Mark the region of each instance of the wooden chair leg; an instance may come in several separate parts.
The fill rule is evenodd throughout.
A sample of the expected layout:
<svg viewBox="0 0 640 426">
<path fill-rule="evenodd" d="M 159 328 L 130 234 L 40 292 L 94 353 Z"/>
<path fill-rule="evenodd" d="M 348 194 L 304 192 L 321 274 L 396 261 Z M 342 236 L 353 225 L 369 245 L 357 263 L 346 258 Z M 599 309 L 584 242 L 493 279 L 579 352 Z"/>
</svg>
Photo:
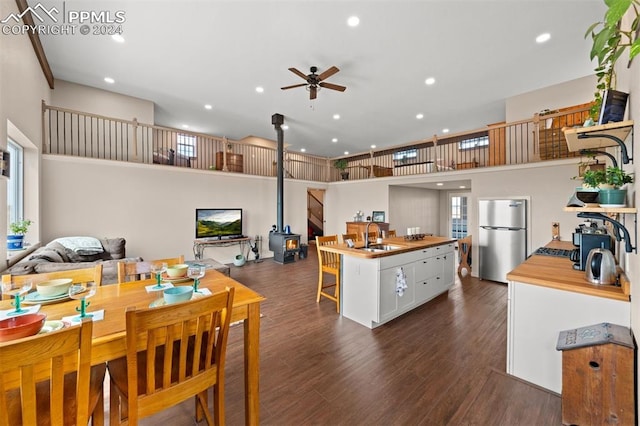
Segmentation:
<svg viewBox="0 0 640 426">
<path fill-rule="evenodd" d="M 101 391 L 99 395 L 97 403 L 93 413 L 91 413 L 91 426 L 104 426 L 104 393 Z"/>
<path fill-rule="evenodd" d="M 219 380 L 213 387 L 214 416 L 214 424 L 219 425 L 225 425 L 225 417 L 224 394 L 224 380 L 217 379 Z"/>
<path fill-rule="evenodd" d="M 335 290 L 334 294 L 336 299 L 336 307 L 337 313 L 340 313 L 340 282 L 339 275 L 336 275 L 336 281 Z"/>
<path fill-rule="evenodd" d="M 317 303 L 321 302 L 320 301 L 322 291 L 323 287 L 323 273 L 324 273 L 320 267 L 318 283 L 317 298 Z"/>
</svg>

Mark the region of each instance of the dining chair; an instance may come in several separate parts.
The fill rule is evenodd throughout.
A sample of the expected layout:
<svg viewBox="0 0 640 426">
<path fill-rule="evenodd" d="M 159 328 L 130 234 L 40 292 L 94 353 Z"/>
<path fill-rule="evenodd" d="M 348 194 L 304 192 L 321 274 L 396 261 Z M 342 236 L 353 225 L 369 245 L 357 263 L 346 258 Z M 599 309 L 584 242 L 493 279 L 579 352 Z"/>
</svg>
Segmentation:
<svg viewBox="0 0 640 426">
<path fill-rule="evenodd" d="M 340 255 L 337 253 L 330 252 L 323 249 L 323 246 L 336 245 L 338 242 L 337 234 L 332 236 L 316 236 L 316 244 L 318 256 L 319 268 L 319 276 L 316 302 L 319 303 L 321 297 L 325 297 L 336 302 L 336 307 L 338 314 L 340 311 Z M 335 276 L 335 282 L 327 284 L 324 280 L 325 273 Z M 325 291 L 334 286 L 334 293 L 332 294 Z"/>
<path fill-rule="evenodd" d="M 118 283 L 122 283 L 127 282 L 153 278 L 154 274 L 149 270 L 152 263 L 167 263 L 168 266 L 184 263 L 184 254 L 177 257 L 162 259 L 157 259 L 149 261 L 130 262 L 122 261 L 117 264 Z"/>
<path fill-rule="evenodd" d="M 347 239 L 351 239 L 354 243 L 361 240 L 360 239 L 357 233 L 350 233 L 346 234 L 342 234 L 342 242 L 345 244 Z"/>
<path fill-rule="evenodd" d="M 111 396 L 110 425 L 124 424 L 137 425 L 138 420 L 173 406 L 193 396 L 196 401 L 196 418 L 199 422 L 204 414 L 208 425 L 224 425 L 224 373 L 226 350 L 234 292 L 234 287 L 189 301 L 152 308 L 138 309 L 132 306 L 126 310 L 126 357 L 107 362 L 112 385 L 111 390 L 116 394 Z M 208 390 L 213 386 L 214 416 L 208 410 Z M 123 414 L 129 418 L 123 420 Z"/>
<path fill-rule="evenodd" d="M 62 270 L 36 274 L 15 275 L 7 274 L 2 275 L 1 279 L 3 283 L 12 282 L 14 287 L 18 287 L 25 283 L 30 281 L 33 285 L 33 289 L 35 289 L 36 284 L 46 281 L 64 278 L 69 278 L 73 280 L 73 283 L 83 283 L 91 281 L 95 282 L 96 286 L 102 286 L 102 278 L 103 264 L 98 264 L 88 268 Z"/>
<path fill-rule="evenodd" d="M 470 275 L 471 271 L 471 255 L 472 237 L 473 236 L 469 235 L 463 238 L 458 239 L 459 259 L 458 274 L 463 277 Z"/>
<path fill-rule="evenodd" d="M 0 344 L 0 421 L 0 425 L 87 425 L 91 415 L 93 425 L 102 425 L 104 421 L 103 384 L 106 368 L 104 363 L 91 367 L 92 332 L 93 322 L 87 317 L 80 324 L 55 331 Z"/>
<path fill-rule="evenodd" d="M 398 236 L 396 234 L 396 230 L 390 230 L 386 232 L 387 237 L 390 238 Z"/>
</svg>

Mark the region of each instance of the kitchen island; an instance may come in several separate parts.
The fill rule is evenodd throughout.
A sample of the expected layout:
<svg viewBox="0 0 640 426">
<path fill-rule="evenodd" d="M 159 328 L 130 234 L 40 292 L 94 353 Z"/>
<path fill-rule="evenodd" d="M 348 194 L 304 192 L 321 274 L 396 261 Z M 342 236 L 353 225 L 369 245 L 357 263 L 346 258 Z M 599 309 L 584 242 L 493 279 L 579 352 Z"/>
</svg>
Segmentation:
<svg viewBox="0 0 640 426">
<path fill-rule="evenodd" d="M 534 254 L 508 274 L 507 351 L 507 373 L 550 390 L 557 393 L 562 393 L 562 353 L 556 350 L 557 339 L 560 331 L 598 324 L 604 322 L 630 327 L 630 300 L 629 291 L 630 285 L 625 275 L 621 275 L 620 286 L 590 284 L 585 277 L 585 272 L 573 269 L 573 263 L 568 258 L 539 255 Z M 574 248 L 570 242 L 553 241 L 546 247 L 569 250 Z"/>
<path fill-rule="evenodd" d="M 362 243 L 351 249 L 345 243 L 332 246 L 323 246 L 322 249 L 341 254 L 341 312 L 343 316 L 370 328 L 374 328 L 403 314 L 449 290 L 454 282 L 455 257 L 454 252 L 455 239 L 440 237 L 428 236 L 421 240 L 408 241 L 400 237 L 384 239 L 382 243 L 385 248 L 375 251 L 368 251 L 362 248 Z"/>
</svg>

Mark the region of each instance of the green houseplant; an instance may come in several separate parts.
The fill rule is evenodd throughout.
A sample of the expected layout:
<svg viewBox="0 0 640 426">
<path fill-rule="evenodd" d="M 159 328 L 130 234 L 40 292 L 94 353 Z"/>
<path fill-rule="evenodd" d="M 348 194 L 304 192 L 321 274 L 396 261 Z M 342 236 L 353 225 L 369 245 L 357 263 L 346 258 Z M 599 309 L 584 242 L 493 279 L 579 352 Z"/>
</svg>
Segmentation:
<svg viewBox="0 0 640 426">
<path fill-rule="evenodd" d="M 590 54 L 591 59 L 597 59 L 597 65 L 595 69 L 597 81 L 594 103 L 590 110 L 590 118 L 596 123 L 598 120 L 603 100 L 602 95 L 605 90 L 615 89 L 615 64 L 629 47 L 629 63 L 640 51 L 640 37 L 638 39 L 640 0 L 604 0 L 607 9 L 603 20 L 592 24 L 587 31 L 585 38 L 590 36 L 593 42 Z M 632 16 L 630 28 L 622 28 L 623 17 L 631 10 Z"/>
<path fill-rule="evenodd" d="M 10 227 L 11 234 L 7 235 L 7 249 L 12 250 L 19 250 L 23 249 L 24 236 L 28 231 L 29 226 L 32 224 L 32 220 L 25 219 L 10 223 Z"/>
<path fill-rule="evenodd" d="M 341 176 L 342 180 L 348 180 L 349 174 L 348 170 L 347 172 L 346 170 L 348 163 L 346 159 L 342 158 L 343 159 L 339 159 L 334 162 L 334 167 L 340 171 Z"/>
<path fill-rule="evenodd" d="M 625 184 L 633 182 L 633 177 L 620 168 L 618 167 L 608 167 L 604 173 L 604 177 L 600 185 L 600 190 L 598 195 L 598 199 L 601 206 L 618 207 L 625 207 L 627 190 L 620 188 Z"/>
</svg>

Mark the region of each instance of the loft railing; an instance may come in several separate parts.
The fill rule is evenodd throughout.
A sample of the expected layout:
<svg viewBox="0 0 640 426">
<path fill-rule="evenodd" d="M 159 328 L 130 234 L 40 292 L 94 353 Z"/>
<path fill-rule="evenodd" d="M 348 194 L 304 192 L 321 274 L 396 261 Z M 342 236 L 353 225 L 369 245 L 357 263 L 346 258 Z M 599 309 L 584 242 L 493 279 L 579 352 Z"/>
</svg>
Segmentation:
<svg viewBox="0 0 640 426">
<path fill-rule="evenodd" d="M 257 138 L 241 141 L 141 123 L 135 119 L 125 120 L 46 105 L 43 101 L 43 153 L 182 167 L 266 176 L 276 176 L 276 151 L 274 142 Z M 568 151 L 562 128 L 581 125 L 588 116 L 589 104 L 564 110 L 535 114 L 531 119 L 490 125 L 485 128 L 417 141 L 392 148 L 345 157 L 350 180 L 392 176 L 402 176 L 537 162 L 575 157 L 577 153 Z M 290 151 L 285 151 L 284 174 L 286 178 L 326 182 L 341 180 L 340 172 L 333 167 L 334 160 Z"/>
</svg>

